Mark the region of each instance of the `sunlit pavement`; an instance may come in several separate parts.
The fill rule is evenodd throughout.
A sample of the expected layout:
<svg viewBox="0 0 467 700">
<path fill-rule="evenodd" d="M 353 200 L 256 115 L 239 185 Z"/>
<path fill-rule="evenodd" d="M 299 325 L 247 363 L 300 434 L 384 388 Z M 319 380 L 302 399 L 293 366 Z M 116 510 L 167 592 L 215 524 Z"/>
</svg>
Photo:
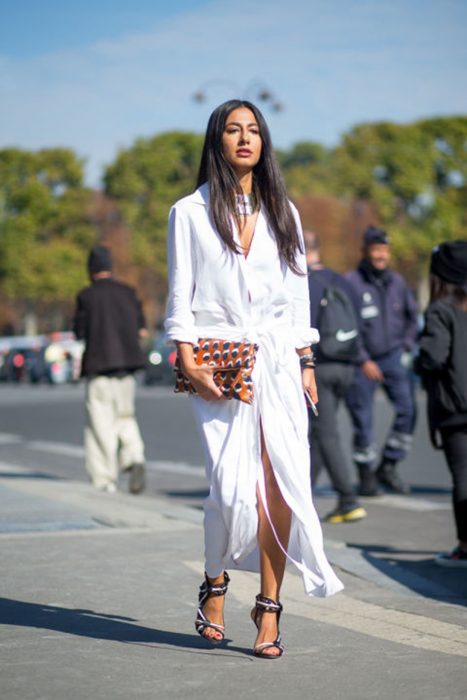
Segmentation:
<svg viewBox="0 0 467 700">
<path fill-rule="evenodd" d="M 410 497 L 387 496 L 363 501 L 369 517 L 358 523 L 324 526 L 328 556 L 346 585 L 345 592 L 325 600 L 305 598 L 300 578 L 290 570 L 281 595 L 285 610 L 281 625 L 287 652 L 280 661 L 265 663 L 250 655 L 255 632 L 248 613 L 258 589 L 257 575 L 234 571 L 226 605 L 227 644 L 210 650 L 194 630 L 197 589 L 202 577 L 202 534 L 200 505 L 206 487 L 189 413 L 186 400 L 165 389 L 139 392 L 139 413 L 148 448 L 149 488 L 145 496 L 128 496 L 122 479 L 122 493 L 100 494 L 85 482 L 81 441 L 82 419 L 82 387 L 71 387 L 54 393 L 46 388 L 0 387 L 0 545 L 2 568 L 2 598 L 0 602 L 1 697 L 7 700 L 21 698 L 200 698 L 213 693 L 235 697 L 294 698 L 465 698 L 467 637 L 466 626 L 467 572 L 439 569 L 431 561 L 435 552 L 451 547 L 454 537 L 447 478 L 436 470 L 443 462 L 427 462 L 431 452 L 416 442 L 413 458 L 423 455 L 423 463 L 410 462 L 416 488 Z M 322 515 L 334 505 L 334 498 L 325 483 L 317 489 L 316 505 Z M 384 406 L 380 406 L 380 423 L 385 421 Z"/>
</svg>

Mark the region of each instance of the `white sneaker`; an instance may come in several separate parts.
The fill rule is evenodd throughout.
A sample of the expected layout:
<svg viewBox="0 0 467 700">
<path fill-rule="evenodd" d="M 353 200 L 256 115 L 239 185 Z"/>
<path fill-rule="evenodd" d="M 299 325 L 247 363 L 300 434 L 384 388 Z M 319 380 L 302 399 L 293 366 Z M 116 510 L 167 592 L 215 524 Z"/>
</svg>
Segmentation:
<svg viewBox="0 0 467 700">
<path fill-rule="evenodd" d="M 459 568 L 467 568 L 467 553 L 458 546 L 450 552 L 444 552 L 437 555 L 434 560 L 434 563 L 440 566 L 446 567 Z"/>
<path fill-rule="evenodd" d="M 98 489 L 102 492 L 109 493 L 116 493 L 118 490 L 116 484 L 112 482 L 109 482 Z"/>
</svg>

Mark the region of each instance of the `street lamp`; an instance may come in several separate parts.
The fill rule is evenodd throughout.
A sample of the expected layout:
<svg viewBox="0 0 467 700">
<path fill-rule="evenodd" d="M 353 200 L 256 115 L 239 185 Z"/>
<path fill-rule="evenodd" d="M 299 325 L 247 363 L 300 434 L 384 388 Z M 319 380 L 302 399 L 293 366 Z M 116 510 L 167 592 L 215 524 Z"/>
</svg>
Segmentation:
<svg viewBox="0 0 467 700">
<path fill-rule="evenodd" d="M 284 103 L 279 100 L 272 90 L 267 87 L 263 82 L 255 79 L 249 82 L 243 90 L 235 83 L 228 80 L 218 79 L 206 82 L 202 85 L 191 95 L 191 99 L 196 103 L 201 104 L 208 101 L 210 92 L 217 87 L 226 88 L 235 95 L 242 95 L 246 99 L 257 100 L 267 105 L 273 112 L 282 112 L 285 108 Z"/>
</svg>

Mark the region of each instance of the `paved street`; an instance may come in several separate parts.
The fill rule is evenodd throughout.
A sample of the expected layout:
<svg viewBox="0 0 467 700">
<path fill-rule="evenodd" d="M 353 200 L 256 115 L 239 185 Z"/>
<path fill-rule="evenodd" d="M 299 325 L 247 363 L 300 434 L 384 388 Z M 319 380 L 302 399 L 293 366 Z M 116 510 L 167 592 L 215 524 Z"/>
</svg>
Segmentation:
<svg viewBox="0 0 467 700">
<path fill-rule="evenodd" d="M 83 387 L 16 387 L 0 385 L 0 553 L 2 565 L 2 597 L 0 601 L 0 697 L 4 700 L 79 700 L 86 698 L 198 698 L 228 694 L 233 697 L 349 699 L 392 698 L 461 700 L 467 692 L 467 572 L 440 569 L 431 562 L 433 554 L 454 544 L 448 477 L 442 458 L 427 445 L 423 404 L 414 449 L 403 472 L 414 488 L 411 497 L 385 496 L 365 501 L 369 519 L 358 523 L 324 527 L 328 555 L 346 584 L 345 592 L 324 601 L 305 598 L 299 578 L 290 570 L 283 592 L 286 655 L 276 664 L 254 659 L 249 651 L 255 635 L 248 614 L 257 589 L 257 576 L 235 571 L 227 602 L 227 645 L 209 650 L 193 628 L 197 587 L 202 573 L 201 506 L 206 487 L 202 466 L 202 456 L 186 398 L 174 395 L 165 387 L 138 390 L 138 413 L 147 447 L 149 486 L 146 495 L 134 498 L 123 491 L 115 496 L 98 493 L 87 484 L 83 464 L 82 436 L 83 420 Z M 322 515 L 335 503 L 325 480 L 316 493 L 316 506 Z M 391 417 L 385 401 L 378 400 L 378 436 L 383 436 Z M 350 435 L 345 414 L 339 414 L 347 441 Z"/>
<path fill-rule="evenodd" d="M 0 385 L 0 457 L 5 461 L 43 471 L 50 475 L 86 480 L 83 464 L 84 389 L 82 385 L 61 387 Z M 185 503 L 200 503 L 205 491 L 203 456 L 187 398 L 175 395 L 170 387 L 141 388 L 138 392 L 137 410 L 150 468 L 149 493 L 170 495 Z M 441 454 L 434 452 L 428 442 L 425 423 L 424 406 L 420 402 L 418 427 L 413 451 L 402 467 L 404 476 L 413 486 L 417 495 L 435 498 L 446 495 L 445 491 L 450 485 L 449 477 Z M 386 402 L 379 397 L 376 425 L 378 438 L 381 443 L 390 423 L 391 414 Z M 344 440 L 350 444 L 350 428 L 345 411 L 341 410 L 339 418 L 343 426 Z M 324 477 L 321 485 L 327 485 Z"/>
</svg>

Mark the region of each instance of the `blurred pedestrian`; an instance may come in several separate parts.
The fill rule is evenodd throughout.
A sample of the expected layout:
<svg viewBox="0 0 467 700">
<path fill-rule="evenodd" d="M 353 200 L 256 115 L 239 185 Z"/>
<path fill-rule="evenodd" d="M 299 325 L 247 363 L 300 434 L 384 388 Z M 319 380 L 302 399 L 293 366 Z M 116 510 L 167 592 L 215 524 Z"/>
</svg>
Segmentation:
<svg viewBox="0 0 467 700">
<path fill-rule="evenodd" d="M 311 344 L 317 340 L 317 331 L 310 328 L 308 292 L 302 233 L 298 213 L 289 201 L 274 154 L 267 125 L 260 111 L 248 101 L 232 100 L 220 105 L 209 118 L 196 191 L 174 204 L 169 217 L 168 255 L 170 288 L 166 326 L 168 337 L 176 342 L 181 368 L 197 393 L 191 399 L 205 449 L 210 490 L 205 503 L 205 578 L 200 588 L 196 630 L 213 644 L 224 640 L 223 604 L 229 581 L 226 567 L 261 571 L 261 589 L 250 615 L 257 629 L 254 654 L 265 659 L 277 658 L 284 653 L 278 626 L 282 608 L 279 596 L 287 558 L 300 570 L 307 594 L 326 597 L 343 588 L 324 555 L 321 528 L 311 497 L 305 390 L 316 403 L 317 399 Z M 256 392 L 252 402 L 224 399 L 222 374 L 215 380 L 215 367 L 203 363 L 210 357 L 236 362 L 243 342 L 242 356 L 258 345 L 252 378 Z M 208 352 L 195 363 L 194 347 L 200 340 Z M 210 355 L 210 338 L 217 349 Z"/>
<path fill-rule="evenodd" d="M 425 323 L 420 342 L 420 350 L 415 369 L 422 375 L 423 384 L 428 393 L 428 418 L 431 438 L 434 448 L 443 449 L 453 483 L 453 505 L 458 544 L 451 552 L 439 554 L 434 561 L 439 565 L 453 567 L 467 567 L 467 364 L 466 360 L 467 344 L 467 240 L 441 243 L 432 253 L 430 274 L 430 302 L 425 314 Z"/>
<path fill-rule="evenodd" d="M 336 418 L 338 409 L 353 380 L 355 367 L 360 357 L 360 347 L 358 327 L 358 305 L 353 288 L 344 277 L 321 263 L 319 241 L 315 234 L 305 231 L 304 235 L 307 264 L 310 302 L 310 321 L 312 327 L 317 327 L 320 334 L 320 342 L 316 347 L 316 377 L 319 399 L 319 411 L 317 416 L 309 407 L 309 434 L 311 454 L 311 467 L 312 485 L 314 489 L 323 468 L 328 472 L 334 490 L 338 493 L 338 502 L 334 510 L 324 517 L 324 521 L 330 523 L 355 522 L 366 517 L 367 513 L 358 501 L 352 481 L 351 466 L 342 445 L 340 430 Z"/>
<path fill-rule="evenodd" d="M 135 372 L 145 366 L 145 359 L 139 345 L 139 338 L 147 335 L 141 306 L 132 288 L 112 278 L 112 263 L 109 248 L 97 246 L 89 253 L 88 270 L 92 284 L 78 294 L 74 323 L 75 336 L 85 341 L 85 349 L 82 361 L 82 376 L 86 378 L 86 407 L 85 452 L 86 469 L 94 486 L 100 490 L 113 493 L 117 490 L 119 469 L 129 473 L 129 491 L 135 494 L 140 493 L 145 487 L 144 447 L 135 415 Z"/>
<path fill-rule="evenodd" d="M 358 296 L 360 308 L 361 321 L 362 361 L 355 374 L 354 380 L 347 394 L 347 404 L 352 417 L 354 432 L 354 460 L 358 469 L 360 479 L 359 494 L 367 496 L 378 495 L 378 483 L 393 493 L 404 494 L 410 493 L 410 487 L 404 483 L 397 471 L 397 463 L 405 458 L 411 447 L 416 415 L 412 380 L 408 369 L 414 349 L 417 335 L 417 307 L 413 296 L 402 276 L 390 268 L 390 238 L 384 230 L 371 226 L 363 234 L 363 256 L 357 268 L 346 276 Z M 374 402 L 374 391 L 380 384 L 395 410 L 394 421 L 382 451 L 382 455 L 378 465 L 373 432 Z"/>
</svg>

